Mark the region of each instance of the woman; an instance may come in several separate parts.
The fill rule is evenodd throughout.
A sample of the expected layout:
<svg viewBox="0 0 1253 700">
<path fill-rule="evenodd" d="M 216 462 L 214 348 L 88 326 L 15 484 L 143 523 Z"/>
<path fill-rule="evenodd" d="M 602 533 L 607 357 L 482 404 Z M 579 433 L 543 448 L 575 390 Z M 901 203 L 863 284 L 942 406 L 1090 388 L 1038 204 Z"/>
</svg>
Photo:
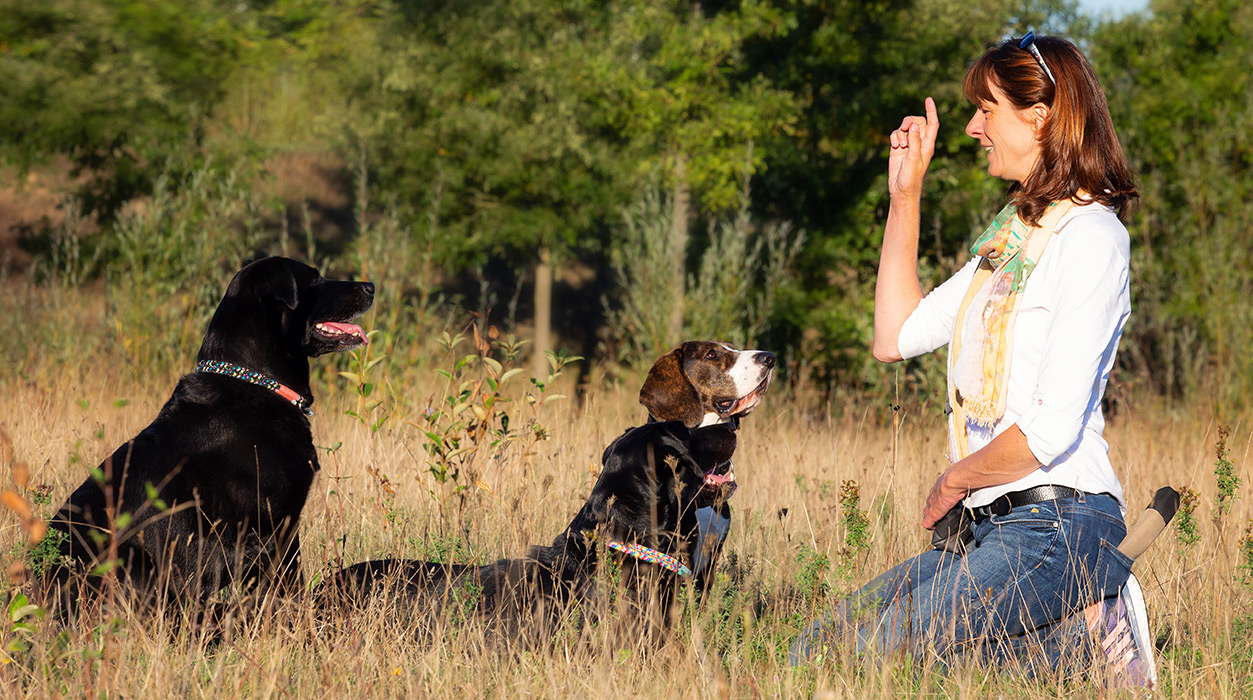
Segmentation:
<svg viewBox="0 0 1253 700">
<path fill-rule="evenodd" d="M 1038 668 L 1056 668 L 1063 651 L 1088 649 L 1092 631 L 1120 620 L 1141 638 L 1116 638 L 1111 667 L 1130 683 L 1150 683 L 1153 675 L 1139 586 L 1125 586 L 1131 562 L 1115 549 L 1124 536 L 1122 489 L 1110 463 L 1100 403 L 1130 305 L 1128 287 L 1129 236 L 1119 219 L 1138 194 L 1091 65 L 1069 40 L 1031 35 L 990 48 L 967 72 L 963 92 L 977 107 L 965 130 L 985 148 L 989 173 L 1011 182 L 1009 203 L 972 247 L 973 260 L 924 298 L 917 273 L 921 191 L 939 128 L 934 102 L 927 97 L 924 117 L 910 116 L 890 135 L 889 188 L 891 199 L 876 287 L 873 353 L 885 363 L 913 357 L 949 344 L 950 467 L 937 479 L 926 500 L 921 522 L 928 530 L 959 504 L 973 521 L 964 547 L 930 550 L 887 571 L 810 628 L 793 647 L 794 660 L 819 654 L 824 646 L 843 643 L 858 650 L 911 651 L 918 659 L 972 654 L 998 661 L 1024 660 Z"/>
</svg>

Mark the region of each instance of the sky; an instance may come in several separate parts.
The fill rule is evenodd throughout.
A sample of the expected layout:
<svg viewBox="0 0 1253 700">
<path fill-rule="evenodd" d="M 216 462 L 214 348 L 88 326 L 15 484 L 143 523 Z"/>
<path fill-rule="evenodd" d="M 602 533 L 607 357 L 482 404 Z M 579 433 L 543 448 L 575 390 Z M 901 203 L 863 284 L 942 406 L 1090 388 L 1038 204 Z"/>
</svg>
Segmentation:
<svg viewBox="0 0 1253 700">
<path fill-rule="evenodd" d="M 1079 0 L 1080 9 L 1092 15 L 1100 16 L 1107 11 L 1116 16 L 1121 14 L 1143 10 L 1148 6 L 1148 0 Z"/>
</svg>

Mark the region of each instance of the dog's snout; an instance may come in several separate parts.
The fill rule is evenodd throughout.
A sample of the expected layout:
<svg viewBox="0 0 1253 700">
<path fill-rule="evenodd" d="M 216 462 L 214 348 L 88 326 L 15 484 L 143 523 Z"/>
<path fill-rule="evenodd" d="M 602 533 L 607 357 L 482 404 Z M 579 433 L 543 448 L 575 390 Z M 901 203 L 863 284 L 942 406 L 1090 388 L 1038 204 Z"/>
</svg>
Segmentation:
<svg viewBox="0 0 1253 700">
<path fill-rule="evenodd" d="M 373 297 L 375 293 L 375 284 L 368 282 L 364 282 L 366 283 L 362 283 L 362 288 L 364 292 L 367 296 Z"/>
<path fill-rule="evenodd" d="M 769 369 L 772 369 L 775 365 L 775 356 L 773 353 L 765 351 L 758 351 L 754 357 L 755 361 Z"/>
</svg>

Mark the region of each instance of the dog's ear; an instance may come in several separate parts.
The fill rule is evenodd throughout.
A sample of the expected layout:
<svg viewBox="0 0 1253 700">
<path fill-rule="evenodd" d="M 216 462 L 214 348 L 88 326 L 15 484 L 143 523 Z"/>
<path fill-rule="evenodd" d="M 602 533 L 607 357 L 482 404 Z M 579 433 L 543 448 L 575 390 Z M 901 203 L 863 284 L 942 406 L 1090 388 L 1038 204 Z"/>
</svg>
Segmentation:
<svg viewBox="0 0 1253 700">
<path fill-rule="evenodd" d="M 260 301 L 264 304 L 269 304 L 276 301 L 286 306 L 289 310 L 293 310 L 297 307 L 299 300 L 299 292 L 297 282 L 293 273 L 286 265 L 272 265 L 270 270 L 265 270 L 264 275 L 255 288 Z"/>
<path fill-rule="evenodd" d="M 698 394 L 681 370 L 682 345 L 658 359 L 650 369 L 639 396 L 640 403 L 646 407 L 652 417 L 661 421 L 681 421 L 690 428 L 699 425 L 703 417 Z"/>
</svg>

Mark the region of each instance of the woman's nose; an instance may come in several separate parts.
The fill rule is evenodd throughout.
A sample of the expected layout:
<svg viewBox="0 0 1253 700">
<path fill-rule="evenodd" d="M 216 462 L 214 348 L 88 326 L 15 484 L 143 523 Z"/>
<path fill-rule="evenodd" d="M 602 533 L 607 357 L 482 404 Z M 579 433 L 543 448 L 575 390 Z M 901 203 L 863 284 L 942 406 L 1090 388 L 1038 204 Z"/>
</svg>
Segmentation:
<svg viewBox="0 0 1253 700">
<path fill-rule="evenodd" d="M 976 110 L 966 126 L 965 133 L 972 138 L 979 138 L 983 132 L 983 122 L 981 110 Z"/>
</svg>

